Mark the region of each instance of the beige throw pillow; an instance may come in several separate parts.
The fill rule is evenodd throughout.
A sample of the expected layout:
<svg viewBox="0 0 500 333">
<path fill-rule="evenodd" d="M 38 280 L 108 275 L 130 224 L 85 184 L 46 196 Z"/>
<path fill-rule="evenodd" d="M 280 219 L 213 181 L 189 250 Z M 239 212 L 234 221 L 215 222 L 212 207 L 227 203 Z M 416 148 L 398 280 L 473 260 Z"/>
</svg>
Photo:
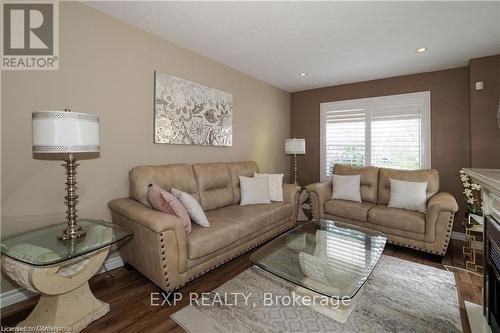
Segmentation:
<svg viewBox="0 0 500 333">
<path fill-rule="evenodd" d="M 241 206 L 247 205 L 258 204 L 267 204 L 271 203 L 269 198 L 268 185 L 268 181 L 267 177 L 261 177 L 255 178 L 240 176 L 239 175 L 240 183 L 241 196 L 240 203 Z"/>
<path fill-rule="evenodd" d="M 397 180 L 390 178 L 390 199 L 387 207 L 397 208 L 416 211 L 420 212 L 425 213 L 426 207 L 426 201 L 427 199 L 426 194 L 427 186 L 427 182 L 414 182 Z"/>
<path fill-rule="evenodd" d="M 196 199 L 191 195 L 185 192 L 172 188 L 171 192 L 183 205 L 187 211 L 192 221 L 197 224 L 203 227 L 209 227 L 210 225 L 206 216 L 202 208 Z"/>
<path fill-rule="evenodd" d="M 269 198 L 272 201 L 283 202 L 283 178 L 284 174 L 266 174 L 254 173 L 254 177 L 256 178 L 263 177 L 267 177 L 268 182 L 268 186 Z"/>
<path fill-rule="evenodd" d="M 361 202 L 360 187 L 360 181 L 361 175 L 335 175 L 335 173 L 332 177 L 332 199 L 345 200 L 350 201 Z"/>
</svg>

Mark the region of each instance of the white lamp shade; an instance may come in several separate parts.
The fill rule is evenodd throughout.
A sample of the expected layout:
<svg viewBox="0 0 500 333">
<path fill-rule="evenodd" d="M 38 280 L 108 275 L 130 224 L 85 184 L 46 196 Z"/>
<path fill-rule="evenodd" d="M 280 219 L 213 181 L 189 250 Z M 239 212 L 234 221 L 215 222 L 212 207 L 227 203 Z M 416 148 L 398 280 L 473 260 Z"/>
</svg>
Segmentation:
<svg viewBox="0 0 500 333">
<path fill-rule="evenodd" d="M 100 152 L 99 118 L 93 114 L 62 111 L 41 111 L 32 113 L 33 152 L 40 153 L 75 153 Z"/>
<path fill-rule="evenodd" d="M 305 146 L 305 139 L 302 139 L 295 138 L 291 139 L 286 139 L 285 144 L 285 153 L 288 154 L 304 154 L 306 153 Z"/>
</svg>

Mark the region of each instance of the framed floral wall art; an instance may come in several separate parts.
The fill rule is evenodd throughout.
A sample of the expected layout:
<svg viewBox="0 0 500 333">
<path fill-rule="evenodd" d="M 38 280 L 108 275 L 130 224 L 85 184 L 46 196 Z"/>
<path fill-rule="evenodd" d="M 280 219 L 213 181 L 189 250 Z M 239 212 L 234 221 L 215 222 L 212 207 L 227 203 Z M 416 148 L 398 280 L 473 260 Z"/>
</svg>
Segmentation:
<svg viewBox="0 0 500 333">
<path fill-rule="evenodd" d="M 216 146 L 232 146 L 232 123 L 233 101 L 232 94 L 198 84 L 193 82 L 155 71 L 154 123 L 154 143 L 205 145 Z"/>
</svg>

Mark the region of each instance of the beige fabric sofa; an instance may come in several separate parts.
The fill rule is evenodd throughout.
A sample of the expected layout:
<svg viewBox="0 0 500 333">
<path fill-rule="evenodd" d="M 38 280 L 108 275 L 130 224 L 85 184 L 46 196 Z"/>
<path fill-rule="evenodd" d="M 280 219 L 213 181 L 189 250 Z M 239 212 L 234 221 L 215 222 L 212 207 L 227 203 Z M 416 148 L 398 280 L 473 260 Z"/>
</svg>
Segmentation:
<svg viewBox="0 0 500 333">
<path fill-rule="evenodd" d="M 439 176 L 437 171 L 432 169 L 410 171 L 370 167 L 359 168 L 336 164 L 332 173 L 339 175 L 361 175 L 361 203 L 349 201 L 331 199 L 332 191 L 332 182 L 317 183 L 307 186 L 307 190 L 310 192 L 313 209 L 313 217 L 331 219 L 349 225 L 353 225 L 361 229 L 378 231 L 387 235 L 389 242 L 413 248 L 443 256 L 446 252 L 451 234 L 455 211 L 459 210 L 457 204 L 452 194 L 439 192 Z M 390 197 L 390 178 L 399 180 L 427 182 L 427 206 L 425 214 L 419 212 L 387 207 Z"/>
<path fill-rule="evenodd" d="M 295 226 L 298 203 L 299 186 L 284 184 L 284 202 L 275 202 L 265 205 L 240 206 L 239 176 L 250 176 L 259 171 L 255 162 L 236 162 L 234 163 L 188 164 L 178 164 L 159 166 L 138 166 L 129 172 L 130 198 L 116 199 L 109 203 L 114 223 L 130 228 L 134 233 L 133 238 L 120 249 L 123 259 L 134 267 L 165 291 L 175 290 L 195 278 Z M 199 201 L 209 220 L 210 227 L 206 228 L 193 224 L 192 232 L 187 234 L 176 216 L 166 214 L 150 208 L 147 197 L 149 183 L 154 183 L 167 190 L 173 187 L 191 194 Z"/>
</svg>

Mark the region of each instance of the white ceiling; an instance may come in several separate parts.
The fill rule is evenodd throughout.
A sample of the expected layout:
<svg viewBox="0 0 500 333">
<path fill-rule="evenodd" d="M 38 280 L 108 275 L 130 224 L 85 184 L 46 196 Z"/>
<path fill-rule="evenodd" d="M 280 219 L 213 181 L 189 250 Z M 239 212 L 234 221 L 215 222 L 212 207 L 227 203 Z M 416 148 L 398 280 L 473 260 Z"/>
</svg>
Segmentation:
<svg viewBox="0 0 500 333">
<path fill-rule="evenodd" d="M 138 2 L 111 1 L 86 3 L 91 6 L 161 37 L 261 80 L 288 91 L 296 91 L 320 87 L 420 72 L 463 66 L 472 58 L 500 53 L 500 2 Z M 422 46 L 429 47 L 427 52 L 418 54 L 413 51 Z M 306 77 L 299 77 L 300 72 L 308 72 Z"/>
</svg>

